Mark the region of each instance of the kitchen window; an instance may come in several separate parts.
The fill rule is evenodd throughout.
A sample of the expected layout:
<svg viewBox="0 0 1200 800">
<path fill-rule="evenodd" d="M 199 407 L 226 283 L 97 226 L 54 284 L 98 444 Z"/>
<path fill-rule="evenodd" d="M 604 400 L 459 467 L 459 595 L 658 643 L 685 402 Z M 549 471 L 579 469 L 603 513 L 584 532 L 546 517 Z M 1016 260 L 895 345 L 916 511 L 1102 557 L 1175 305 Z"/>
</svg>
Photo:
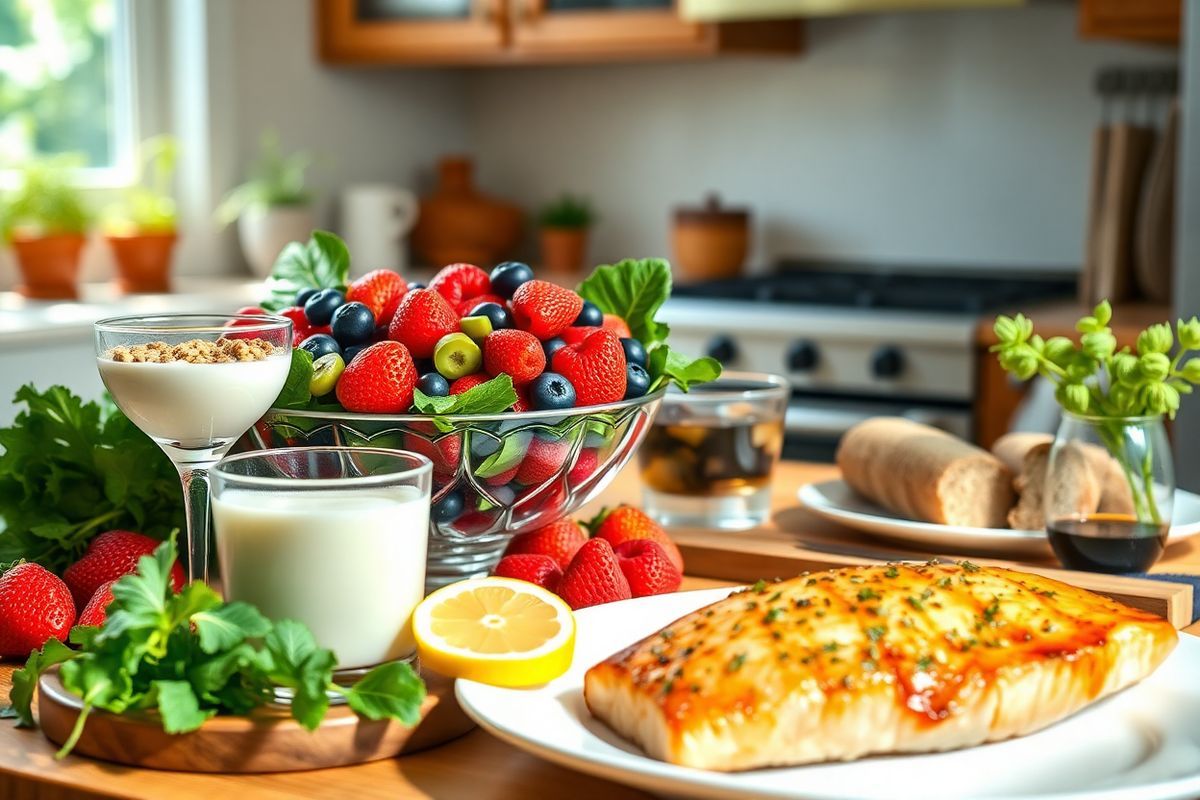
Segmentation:
<svg viewBox="0 0 1200 800">
<path fill-rule="evenodd" d="M 16 176 L 12 168 L 34 157 L 70 153 L 79 159 L 79 184 L 98 187 L 123 185 L 132 177 L 137 140 L 136 91 L 131 0 L 1 0 L 0 11 L 0 184 L 11 185 Z"/>
</svg>

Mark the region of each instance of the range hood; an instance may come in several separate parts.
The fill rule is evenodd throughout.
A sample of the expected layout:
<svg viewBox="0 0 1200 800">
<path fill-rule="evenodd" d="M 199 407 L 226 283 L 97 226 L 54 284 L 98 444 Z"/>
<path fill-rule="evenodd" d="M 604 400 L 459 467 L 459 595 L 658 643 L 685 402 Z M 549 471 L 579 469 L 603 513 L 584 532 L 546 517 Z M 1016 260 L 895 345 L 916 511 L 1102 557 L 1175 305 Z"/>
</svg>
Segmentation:
<svg viewBox="0 0 1200 800">
<path fill-rule="evenodd" d="M 1023 5 L 1026 0 L 679 0 L 680 14 L 686 19 L 706 22 L 799 17 L 920 10 L 963 8 L 976 8 Z"/>
</svg>

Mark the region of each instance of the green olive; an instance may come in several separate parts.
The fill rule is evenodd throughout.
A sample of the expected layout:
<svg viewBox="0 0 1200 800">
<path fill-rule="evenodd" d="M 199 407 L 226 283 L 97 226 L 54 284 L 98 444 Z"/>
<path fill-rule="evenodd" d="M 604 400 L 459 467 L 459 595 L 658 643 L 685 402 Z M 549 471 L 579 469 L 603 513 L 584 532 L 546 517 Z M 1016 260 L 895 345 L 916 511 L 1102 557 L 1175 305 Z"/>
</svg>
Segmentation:
<svg viewBox="0 0 1200 800">
<path fill-rule="evenodd" d="M 442 337 L 435 346 L 434 355 L 434 364 L 437 371 L 447 379 L 452 380 L 477 372 L 482 365 L 482 354 L 478 345 L 465 333 L 451 333 Z"/>
</svg>

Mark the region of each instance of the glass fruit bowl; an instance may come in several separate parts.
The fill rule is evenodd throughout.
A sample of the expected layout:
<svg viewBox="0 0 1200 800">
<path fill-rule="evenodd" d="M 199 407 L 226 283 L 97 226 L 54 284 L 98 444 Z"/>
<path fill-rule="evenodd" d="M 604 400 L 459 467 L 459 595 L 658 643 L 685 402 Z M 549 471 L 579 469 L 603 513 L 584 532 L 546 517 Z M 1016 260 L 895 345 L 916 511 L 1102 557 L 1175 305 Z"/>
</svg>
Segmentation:
<svg viewBox="0 0 1200 800">
<path fill-rule="evenodd" d="M 633 400 L 566 410 L 437 417 L 416 414 L 374 415 L 335 411 L 270 409 L 251 431 L 256 446 L 266 448 L 324 445 L 378 447 L 422 453 L 433 462 L 433 486 L 426 582 L 428 590 L 464 578 L 486 574 L 494 567 L 512 535 L 544 525 L 572 513 L 604 488 L 635 451 L 645 435 L 664 393 L 660 391 Z"/>
</svg>

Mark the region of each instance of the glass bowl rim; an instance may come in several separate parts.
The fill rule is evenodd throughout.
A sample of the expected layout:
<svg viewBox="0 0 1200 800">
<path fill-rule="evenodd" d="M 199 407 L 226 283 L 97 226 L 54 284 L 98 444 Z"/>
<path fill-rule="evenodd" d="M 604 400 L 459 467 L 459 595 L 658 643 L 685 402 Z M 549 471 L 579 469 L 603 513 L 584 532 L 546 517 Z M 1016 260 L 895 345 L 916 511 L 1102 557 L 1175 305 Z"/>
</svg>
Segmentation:
<svg viewBox="0 0 1200 800">
<path fill-rule="evenodd" d="M 416 423 L 427 423 L 436 418 L 441 417 L 454 424 L 468 424 L 484 422 L 502 422 L 507 421 L 533 423 L 549 418 L 584 417 L 596 414 L 616 412 L 638 407 L 662 398 L 667 393 L 665 388 L 640 397 L 608 404 L 581 406 L 566 409 L 517 412 L 503 412 L 491 414 L 369 414 L 335 410 L 325 411 L 309 409 L 291 409 L 272 407 L 265 413 L 319 420 L 337 421 L 349 419 L 375 422 L 409 424 Z"/>
<path fill-rule="evenodd" d="M 292 327 L 292 321 L 288 318 L 272 314 L 257 315 L 188 312 L 184 313 L 158 313 L 111 316 L 95 321 L 93 325 L 95 332 L 135 334 L 147 334 L 180 332 L 207 333 L 218 333 L 229 329 L 229 322 L 245 322 L 249 324 L 238 325 L 236 329 L 239 334 L 279 330 Z M 209 324 L 198 324 L 193 328 L 150 325 L 154 320 L 175 321 L 190 320 L 218 320 L 222 322 Z"/>
<path fill-rule="evenodd" d="M 413 451 L 376 447 L 361 447 L 330 445 L 314 445 L 293 447 L 256 449 L 227 455 L 210 468 L 210 475 L 239 486 L 271 488 L 283 488 L 294 491 L 304 491 L 312 489 L 344 489 L 351 490 L 390 485 L 398 482 L 431 477 L 433 466 L 432 461 L 424 455 Z M 397 472 L 384 474 L 335 478 L 299 478 L 244 475 L 227 471 L 222 467 L 228 462 L 234 462 L 269 456 L 283 456 L 289 454 L 310 453 L 315 451 L 332 452 L 358 455 L 371 454 L 393 459 L 403 458 L 418 462 L 415 466 L 408 466 Z"/>
</svg>

